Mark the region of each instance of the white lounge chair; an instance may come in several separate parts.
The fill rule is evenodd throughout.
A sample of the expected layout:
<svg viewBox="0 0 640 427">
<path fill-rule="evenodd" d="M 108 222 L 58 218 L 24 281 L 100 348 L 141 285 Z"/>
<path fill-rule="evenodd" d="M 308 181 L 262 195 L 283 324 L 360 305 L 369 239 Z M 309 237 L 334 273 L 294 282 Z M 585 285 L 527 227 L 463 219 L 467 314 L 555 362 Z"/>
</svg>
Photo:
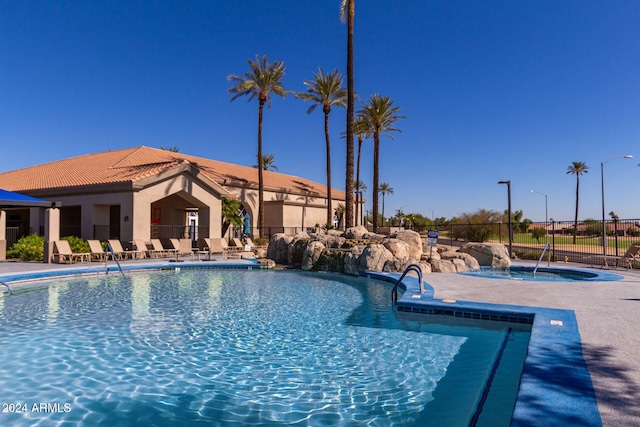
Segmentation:
<svg viewBox="0 0 640 427">
<path fill-rule="evenodd" d="M 98 240 L 90 240 L 86 241 L 88 242 L 90 249 L 91 260 L 94 261 L 103 261 L 105 258 L 105 252 L 100 241 Z"/>
<path fill-rule="evenodd" d="M 125 251 L 122 246 L 120 241 L 115 239 L 108 239 L 108 243 L 113 253 L 118 260 L 134 259 L 135 255 L 135 252 L 129 251 Z"/>
<path fill-rule="evenodd" d="M 166 256 L 176 256 L 177 249 L 171 248 L 165 248 L 160 240 L 161 239 L 151 239 L 151 243 L 154 250 L 151 252 L 151 256 L 163 257 Z"/>
<path fill-rule="evenodd" d="M 70 263 L 78 261 L 85 262 L 89 262 L 91 259 L 91 253 L 74 253 L 71 249 L 68 241 L 64 240 L 54 241 L 54 252 L 53 256 L 54 262 L 60 263 L 64 263 L 66 262 Z"/>
</svg>

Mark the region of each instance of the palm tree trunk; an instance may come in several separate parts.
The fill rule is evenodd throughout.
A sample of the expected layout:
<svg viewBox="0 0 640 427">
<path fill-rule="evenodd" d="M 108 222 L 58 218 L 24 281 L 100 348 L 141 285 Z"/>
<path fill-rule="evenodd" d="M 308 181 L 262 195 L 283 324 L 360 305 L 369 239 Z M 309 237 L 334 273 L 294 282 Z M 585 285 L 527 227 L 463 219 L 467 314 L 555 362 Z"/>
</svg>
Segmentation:
<svg viewBox="0 0 640 427">
<path fill-rule="evenodd" d="M 578 221 L 579 199 L 579 176 L 580 175 L 576 174 L 576 180 L 577 178 L 576 187 L 576 202 L 575 213 L 574 222 L 573 241 L 574 246 L 577 242 L 577 229 Z"/>
<path fill-rule="evenodd" d="M 264 222 L 264 195 L 263 170 L 262 165 L 259 165 L 258 170 L 258 217 L 258 234 L 261 238 L 263 234 Z M 258 159 L 262 159 L 262 132 L 263 112 L 265 100 L 261 99 L 259 101 L 258 134 Z"/>
<path fill-rule="evenodd" d="M 358 139 L 358 150 L 357 154 L 356 175 L 356 181 L 360 187 L 360 169 L 361 151 L 363 139 L 359 134 Z M 362 188 L 359 187 L 358 190 L 359 190 L 358 197 L 356 197 L 355 221 L 355 224 L 358 225 L 358 208 L 362 209 L 361 203 L 362 199 Z M 363 225 L 362 223 L 359 225 Z"/>
<path fill-rule="evenodd" d="M 325 129 L 326 151 L 326 162 L 327 184 L 327 226 L 331 226 L 333 224 L 332 205 L 331 178 L 330 138 L 329 133 L 329 114 L 330 110 L 325 109 L 325 116 L 324 125 Z"/>
<path fill-rule="evenodd" d="M 347 84 L 348 94 L 347 98 L 346 143 L 346 170 L 345 174 L 346 178 L 345 189 L 345 227 L 352 227 L 354 223 L 353 210 L 354 170 L 354 136 L 353 131 L 355 98 L 353 60 L 353 44 L 354 24 L 355 0 L 347 0 Z"/>
<path fill-rule="evenodd" d="M 381 214 L 382 220 L 382 225 L 384 228 L 385 222 L 384 222 L 385 220 L 384 212 L 385 210 L 385 193 L 383 193 L 382 196 L 382 216 Z"/>
<path fill-rule="evenodd" d="M 378 192 L 379 172 L 378 168 L 379 146 L 379 136 L 377 128 L 374 133 L 374 156 L 373 163 L 374 161 L 373 170 L 373 188 L 372 192 L 373 204 L 373 232 L 376 233 L 378 232 Z"/>
</svg>

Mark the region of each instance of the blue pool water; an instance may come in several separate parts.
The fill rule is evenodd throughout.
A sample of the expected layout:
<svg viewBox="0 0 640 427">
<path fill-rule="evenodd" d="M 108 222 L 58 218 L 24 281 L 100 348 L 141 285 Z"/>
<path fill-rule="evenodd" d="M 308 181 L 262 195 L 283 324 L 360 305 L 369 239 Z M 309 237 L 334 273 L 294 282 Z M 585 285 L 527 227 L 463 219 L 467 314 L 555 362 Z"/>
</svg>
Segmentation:
<svg viewBox="0 0 640 427">
<path fill-rule="evenodd" d="M 511 266 L 510 268 L 504 269 L 496 269 L 486 268 L 476 271 L 459 273 L 465 275 L 492 278 L 531 281 L 595 281 L 609 281 L 622 279 L 622 276 L 610 273 L 580 269 L 558 268 L 552 267 L 539 267 L 534 274 L 534 267 L 526 266 Z"/>
<path fill-rule="evenodd" d="M 102 276 L 58 282 L 0 297 L 0 385 L 2 389 L 1 425 L 24 426 L 127 426 L 364 425 L 397 426 L 428 425 L 466 426 L 472 421 L 478 425 L 509 425 L 530 332 L 528 326 L 398 313 L 390 305 L 390 284 L 362 278 L 286 272 L 229 270 L 224 271 L 184 270 L 180 272 L 150 272 L 130 274 L 126 277 Z M 496 360 L 505 344 L 507 348 L 498 365 Z"/>
</svg>

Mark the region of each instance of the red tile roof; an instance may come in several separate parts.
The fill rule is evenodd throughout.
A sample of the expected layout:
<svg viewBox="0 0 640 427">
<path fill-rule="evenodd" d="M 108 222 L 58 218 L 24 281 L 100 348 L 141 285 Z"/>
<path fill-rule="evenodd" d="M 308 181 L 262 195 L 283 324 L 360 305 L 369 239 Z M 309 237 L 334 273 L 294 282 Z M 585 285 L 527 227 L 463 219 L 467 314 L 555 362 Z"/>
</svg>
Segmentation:
<svg viewBox="0 0 640 427">
<path fill-rule="evenodd" d="M 191 165 L 207 178 L 221 185 L 248 187 L 258 187 L 258 172 L 256 168 L 248 167 L 165 150 L 142 146 L 133 148 L 109 151 L 79 156 L 12 171 L 0 173 L 0 187 L 7 190 L 24 192 L 75 188 L 95 185 L 124 184 L 134 184 L 165 171 L 187 164 Z M 300 177 L 265 170 L 263 174 L 265 190 L 268 190 L 326 197 L 326 186 Z M 332 198 L 344 200 L 345 195 L 343 191 L 332 189 Z"/>
</svg>

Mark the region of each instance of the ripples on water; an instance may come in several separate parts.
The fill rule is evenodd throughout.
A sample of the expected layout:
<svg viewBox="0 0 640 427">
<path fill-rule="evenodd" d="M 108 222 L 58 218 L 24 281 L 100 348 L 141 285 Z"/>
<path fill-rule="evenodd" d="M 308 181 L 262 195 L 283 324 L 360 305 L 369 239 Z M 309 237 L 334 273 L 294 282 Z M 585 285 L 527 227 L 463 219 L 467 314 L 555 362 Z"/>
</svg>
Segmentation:
<svg viewBox="0 0 640 427">
<path fill-rule="evenodd" d="M 433 400 L 433 391 L 467 338 L 459 333 L 451 334 L 422 332 L 423 322 L 398 318 L 390 303 L 390 285 L 365 279 L 328 275 L 243 270 L 221 271 L 184 270 L 178 273 L 136 273 L 123 278 L 111 276 L 77 280 L 34 289 L 0 299 L 0 319 L 4 327 L 0 339 L 0 380 L 3 402 L 26 403 L 29 409 L 24 413 L 0 413 L 0 424 L 13 425 L 274 425 L 415 425 L 426 404 Z M 33 403 L 49 403 L 46 413 L 32 411 Z"/>
</svg>

